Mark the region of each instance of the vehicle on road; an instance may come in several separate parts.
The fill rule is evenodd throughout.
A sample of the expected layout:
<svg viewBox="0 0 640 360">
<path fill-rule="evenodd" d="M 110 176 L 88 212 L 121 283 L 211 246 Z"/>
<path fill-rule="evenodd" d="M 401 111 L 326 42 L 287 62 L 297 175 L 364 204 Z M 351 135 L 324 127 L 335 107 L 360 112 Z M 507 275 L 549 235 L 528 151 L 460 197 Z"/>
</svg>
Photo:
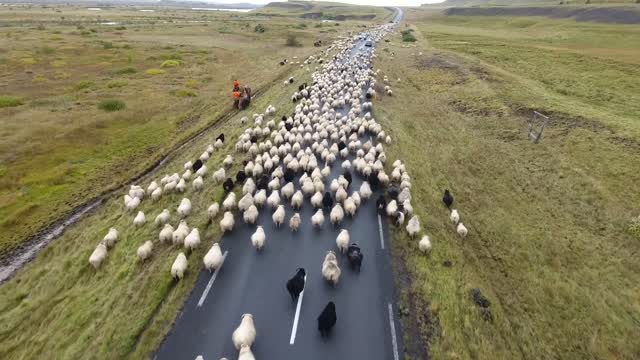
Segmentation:
<svg viewBox="0 0 640 360">
<path fill-rule="evenodd" d="M 371 47 L 373 46 L 373 42 L 371 40 L 367 40 L 365 43 L 366 48 L 367 47 Z"/>
</svg>

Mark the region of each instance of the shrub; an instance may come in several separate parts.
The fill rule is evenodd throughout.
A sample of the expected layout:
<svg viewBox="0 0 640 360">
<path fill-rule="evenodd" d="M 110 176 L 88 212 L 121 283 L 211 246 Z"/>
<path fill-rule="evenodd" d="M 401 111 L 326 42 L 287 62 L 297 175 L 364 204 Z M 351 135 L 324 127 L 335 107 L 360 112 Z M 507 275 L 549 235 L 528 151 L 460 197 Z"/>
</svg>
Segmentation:
<svg viewBox="0 0 640 360">
<path fill-rule="evenodd" d="M 174 53 L 176 52 L 172 53 L 167 53 L 160 55 L 161 59 L 166 60 L 182 60 L 182 56 L 178 53 Z"/>
<path fill-rule="evenodd" d="M 116 30 L 124 30 L 128 29 L 124 26 L 119 26 L 114 29 Z"/>
<path fill-rule="evenodd" d="M 165 60 L 161 65 L 161 67 L 165 68 L 172 67 L 176 67 L 180 65 L 181 65 L 182 62 L 179 60 Z"/>
<path fill-rule="evenodd" d="M 94 82 L 90 80 L 85 80 L 78 82 L 75 86 L 75 90 L 80 90 L 89 89 L 93 87 L 94 87 Z"/>
<path fill-rule="evenodd" d="M 98 105 L 98 108 L 107 112 L 111 112 L 118 111 L 122 110 L 126 108 L 126 104 L 123 101 L 115 99 L 107 99 L 109 100 L 105 100 L 101 101 Z"/>
<path fill-rule="evenodd" d="M 266 28 L 261 24 L 259 24 L 254 27 L 254 32 L 260 33 L 264 33 L 266 30 Z"/>
<path fill-rule="evenodd" d="M 95 28 L 91 28 L 90 31 L 92 33 L 97 33 L 97 30 Z"/>
<path fill-rule="evenodd" d="M 285 44 L 286 46 L 293 47 L 301 47 L 302 45 L 294 34 L 289 34 L 287 37 Z"/>
<path fill-rule="evenodd" d="M 632 235 L 639 239 L 640 239 L 640 215 L 636 217 L 631 219 L 631 222 L 628 227 L 628 232 Z"/>
<path fill-rule="evenodd" d="M 42 30 L 40 31 L 45 30 L 46 30 L 46 28 L 43 24 L 39 24 L 36 28 L 38 30 Z"/>
<path fill-rule="evenodd" d="M 82 25 L 78 25 L 75 27 L 79 30 L 83 30 L 86 28 Z"/>
<path fill-rule="evenodd" d="M 293 26 L 293 27 L 297 29 L 306 29 L 307 27 L 307 25 L 303 23 L 300 23 Z"/>
<path fill-rule="evenodd" d="M 195 80 L 192 79 L 185 82 L 185 87 L 193 89 L 198 87 L 199 86 L 199 82 Z"/>
<path fill-rule="evenodd" d="M 413 34 L 412 35 L 412 30 L 405 30 L 401 32 L 402 36 L 402 41 L 405 42 L 416 42 L 417 40 Z"/>
<path fill-rule="evenodd" d="M 196 97 L 197 95 L 198 94 L 194 91 L 190 89 L 180 89 L 175 92 L 176 97 L 177 96 L 182 97 Z"/>
<path fill-rule="evenodd" d="M 23 99 L 19 97 L 14 96 L 0 95 L 0 108 L 13 107 L 19 106 L 23 104 Z"/>
<path fill-rule="evenodd" d="M 107 83 L 107 85 L 108 88 L 118 88 L 126 86 L 128 83 L 127 81 L 123 80 L 114 80 Z"/>
<path fill-rule="evenodd" d="M 120 69 L 114 71 L 115 74 L 132 74 L 137 73 L 137 69 L 133 67 L 128 67 Z"/>
<path fill-rule="evenodd" d="M 157 75 L 164 74 L 165 72 L 165 71 L 161 69 L 157 69 L 153 68 L 145 71 L 146 74 L 149 75 Z"/>
</svg>

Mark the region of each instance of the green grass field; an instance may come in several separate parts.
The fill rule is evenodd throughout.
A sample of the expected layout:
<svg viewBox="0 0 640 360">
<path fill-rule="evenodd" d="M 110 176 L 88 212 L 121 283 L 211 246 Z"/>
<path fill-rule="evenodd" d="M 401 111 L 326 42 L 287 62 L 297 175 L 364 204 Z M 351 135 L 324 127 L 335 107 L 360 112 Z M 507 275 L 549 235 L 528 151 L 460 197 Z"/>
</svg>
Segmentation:
<svg viewBox="0 0 640 360">
<path fill-rule="evenodd" d="M 635 218 L 639 215 L 640 194 L 634 189 L 640 181 L 640 88 L 640 47 L 637 41 L 640 26 L 605 25 L 536 18 L 444 18 L 434 11 L 410 10 L 400 29 L 412 28 L 418 42 L 402 42 L 399 30 L 390 43 L 379 46 L 376 67 L 393 81 L 394 97 L 381 96 L 375 115 L 395 140 L 388 150 L 391 159 L 403 158 L 413 179 L 413 203 L 434 246 L 430 256 L 421 255 L 416 240 L 407 239 L 404 230 L 394 233 L 394 247 L 402 293 L 403 321 L 410 359 L 460 359 L 636 359 L 640 354 L 640 342 L 635 335 L 640 315 L 640 268 L 636 260 L 640 245 Z M 469 235 L 463 240 L 456 235 L 441 200 L 444 188 L 451 189 Z M 527 140 L 527 120 L 535 109 L 552 116 L 539 145 Z M 485 321 L 469 292 L 478 287 L 491 303 L 492 321 Z"/>
</svg>

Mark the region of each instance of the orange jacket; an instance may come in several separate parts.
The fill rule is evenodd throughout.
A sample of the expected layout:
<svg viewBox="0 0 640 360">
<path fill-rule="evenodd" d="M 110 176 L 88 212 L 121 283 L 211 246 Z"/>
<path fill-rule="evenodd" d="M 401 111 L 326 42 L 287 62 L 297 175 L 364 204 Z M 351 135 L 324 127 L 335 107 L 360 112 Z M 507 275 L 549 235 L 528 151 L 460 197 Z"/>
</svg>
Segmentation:
<svg viewBox="0 0 640 360">
<path fill-rule="evenodd" d="M 237 80 L 234 80 L 233 83 L 234 88 L 239 87 L 240 84 L 239 83 Z"/>
<path fill-rule="evenodd" d="M 236 99 L 240 99 L 241 97 L 241 92 L 239 91 L 234 91 L 233 93 L 233 97 Z"/>
</svg>

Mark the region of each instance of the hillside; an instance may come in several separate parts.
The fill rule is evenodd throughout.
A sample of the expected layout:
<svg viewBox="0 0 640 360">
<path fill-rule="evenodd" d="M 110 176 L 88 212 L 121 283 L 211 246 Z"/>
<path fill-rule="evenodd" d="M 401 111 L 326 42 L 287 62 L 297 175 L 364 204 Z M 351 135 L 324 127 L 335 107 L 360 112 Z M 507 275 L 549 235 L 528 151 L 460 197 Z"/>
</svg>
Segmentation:
<svg viewBox="0 0 640 360">
<path fill-rule="evenodd" d="M 640 23 L 640 8 L 629 6 L 601 7 L 570 7 L 550 6 L 548 7 L 485 7 L 463 8 L 449 8 L 443 11 L 447 16 L 505 16 L 528 17 L 534 16 L 539 17 L 545 17 L 559 19 L 572 19 L 578 21 L 618 24 L 636 24 Z"/>
<path fill-rule="evenodd" d="M 635 0 L 566 0 L 567 1 L 559 0 L 447 0 L 443 2 L 434 4 L 423 4 L 422 7 L 470 7 L 493 6 L 530 6 L 551 5 L 566 4 L 573 5 L 584 4 L 588 1 L 589 4 L 628 4 L 635 3 Z"/>
<path fill-rule="evenodd" d="M 393 12 L 392 9 L 372 6 L 359 6 L 347 4 L 330 2 L 292 1 L 286 2 L 273 2 L 256 11 L 256 14 L 270 16 L 295 16 L 310 19 L 339 21 L 352 20 L 372 20 L 376 22 L 387 21 Z"/>
</svg>

